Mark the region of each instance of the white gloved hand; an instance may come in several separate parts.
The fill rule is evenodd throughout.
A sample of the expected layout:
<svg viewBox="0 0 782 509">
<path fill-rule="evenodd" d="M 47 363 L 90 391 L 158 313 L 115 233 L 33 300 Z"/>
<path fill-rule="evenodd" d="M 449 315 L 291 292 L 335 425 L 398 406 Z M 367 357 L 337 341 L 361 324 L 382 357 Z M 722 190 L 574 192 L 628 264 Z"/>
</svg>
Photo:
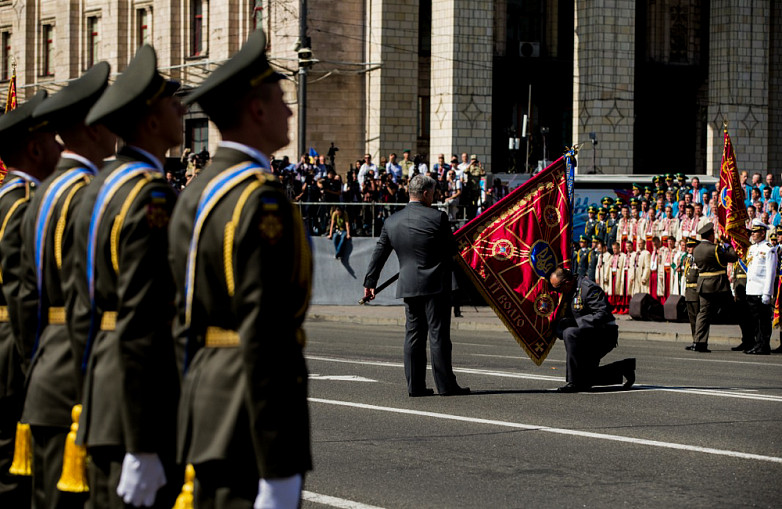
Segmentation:
<svg viewBox="0 0 782 509">
<path fill-rule="evenodd" d="M 151 453 L 126 453 L 123 461 L 121 475 L 117 489 L 117 493 L 125 503 L 135 506 L 153 506 L 158 489 L 166 484 L 166 478 L 162 464 L 157 454 Z"/>
<path fill-rule="evenodd" d="M 769 295 L 763 295 L 762 298 L 762 303 L 765 305 L 769 305 L 771 302 L 771 296 Z"/>
<path fill-rule="evenodd" d="M 258 493 L 254 505 L 254 509 L 294 509 L 298 508 L 302 489 L 302 477 L 299 473 L 295 475 L 287 478 L 277 479 L 260 479 Z"/>
</svg>

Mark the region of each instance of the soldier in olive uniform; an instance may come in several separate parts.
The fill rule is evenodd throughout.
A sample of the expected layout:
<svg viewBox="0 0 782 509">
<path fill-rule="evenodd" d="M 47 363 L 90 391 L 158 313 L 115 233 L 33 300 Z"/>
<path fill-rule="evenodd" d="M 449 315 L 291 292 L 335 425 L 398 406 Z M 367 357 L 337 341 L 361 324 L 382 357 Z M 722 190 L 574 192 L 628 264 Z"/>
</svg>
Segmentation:
<svg viewBox="0 0 782 509">
<path fill-rule="evenodd" d="M 74 249 L 82 256 L 73 256 L 71 266 L 77 286 L 73 297 L 66 298 L 75 341 L 85 341 L 82 367 L 85 371 L 82 412 L 76 441 L 87 445 L 91 460 L 89 464 L 90 501 L 96 507 L 122 508 L 126 504 L 171 508 L 183 478 L 175 466 L 176 411 L 180 389 L 170 325 L 173 317 L 174 286 L 166 262 L 168 250 L 167 226 L 176 196 L 164 177 L 163 166 L 167 149 L 181 144 L 183 107 L 174 94 L 180 85 L 164 79 L 157 71 L 154 48 L 144 44 L 118 79 L 104 93 L 86 116 L 86 125 L 103 125 L 123 139 L 126 144 L 85 189 L 74 220 Z"/>
<path fill-rule="evenodd" d="M 714 230 L 713 223 L 709 222 L 698 231 L 703 241 L 694 249 L 694 258 L 699 270 L 697 285 L 699 300 L 699 311 L 697 317 L 695 336 L 693 344 L 685 349 L 700 352 L 709 352 L 708 343 L 710 325 L 719 307 L 730 301 L 730 285 L 728 280 L 726 268 L 727 264 L 737 261 L 738 257 L 734 249 L 729 245 L 714 243 Z"/>
<path fill-rule="evenodd" d="M 596 216 L 598 210 L 597 206 L 593 204 L 589 206 L 587 211 L 588 215 L 587 222 L 586 220 L 583 235 L 587 237 L 587 239 L 591 239 L 592 235 L 596 234 L 596 229 L 598 224 L 598 220 Z"/>
<path fill-rule="evenodd" d="M 686 244 L 687 256 L 684 263 L 685 291 L 685 300 L 693 341 L 695 341 L 696 322 L 699 309 L 699 299 L 697 290 L 698 268 L 694 261 L 693 252 L 699 241 L 694 237 L 687 237 Z"/>
<path fill-rule="evenodd" d="M 601 242 L 605 245 L 607 237 L 607 227 L 606 223 L 607 213 L 607 209 L 603 207 L 598 209 L 598 222 L 595 228 L 595 235 L 599 238 Z"/>
<path fill-rule="evenodd" d="M 104 127 L 87 128 L 83 122 L 90 108 L 105 90 L 108 81 L 110 66 L 102 62 L 37 107 L 33 116 L 37 122 L 60 134 L 66 148 L 54 173 L 41 184 L 25 214 L 22 227 L 25 241 L 22 260 L 23 274 L 20 293 L 21 330 L 23 341 L 34 352 L 27 378 L 27 388 L 22 422 L 30 424 L 33 438 L 33 479 L 35 507 L 81 507 L 86 500 L 86 493 L 66 493 L 56 489 L 62 471 L 65 440 L 72 422 L 71 413 L 81 389 L 78 366 L 81 359 L 75 345 L 71 344 L 66 324 L 65 302 L 66 286 L 72 273 L 63 272 L 63 267 L 74 254 L 72 248 L 72 213 L 86 185 L 98 171 L 103 159 L 114 153 L 116 137 Z"/>
<path fill-rule="evenodd" d="M 614 243 L 617 242 L 617 234 L 618 228 L 617 228 L 619 209 L 616 205 L 611 205 L 609 209 L 609 218 L 606 222 L 605 241 L 606 246 L 613 246 Z"/>
<path fill-rule="evenodd" d="M 261 30 L 253 33 L 241 50 L 185 99 L 187 103 L 198 102 L 221 132 L 222 140 L 210 164 L 181 194 L 170 225 L 170 263 L 177 287 L 177 337 L 187 338 L 182 400 L 180 406 L 178 451 L 182 460 L 194 465 L 196 479 L 195 498 L 197 507 L 264 507 L 295 508 L 299 505 L 304 474 L 312 468 L 307 393 L 307 371 L 303 352 L 305 338 L 302 326 L 308 306 L 311 281 L 311 254 L 300 215 L 270 172 L 268 155 L 289 143 L 287 126 L 291 111 L 284 102 L 279 75 L 269 65 L 265 55 L 266 39 Z"/>
<path fill-rule="evenodd" d="M 579 239 L 579 247 L 575 254 L 576 266 L 576 271 L 578 276 L 585 277 L 587 276 L 589 264 L 589 255 L 590 249 L 588 246 L 588 238 L 582 234 Z"/>
<path fill-rule="evenodd" d="M 599 248 L 600 240 L 597 235 L 592 235 L 591 239 L 592 241 L 592 247 L 589 249 L 588 260 L 587 278 L 592 281 L 596 281 L 596 276 L 597 266 L 598 260 L 601 254 Z"/>
<path fill-rule="evenodd" d="M 15 431 L 22 412 L 24 397 L 24 378 L 29 368 L 33 346 L 22 341 L 19 297 L 22 274 L 21 260 L 23 245 L 32 240 L 23 237 L 22 224 L 23 216 L 38 185 L 54 170 L 61 151 L 53 133 L 41 130 L 32 116 L 34 109 L 45 100 L 47 93 L 41 90 L 32 99 L 0 117 L 0 156 L 9 170 L 0 189 L 0 283 L 2 290 L 0 301 L 0 507 L 30 507 L 30 484 L 28 480 L 20 477 L 9 476 L 8 472 L 13 455 Z"/>
</svg>

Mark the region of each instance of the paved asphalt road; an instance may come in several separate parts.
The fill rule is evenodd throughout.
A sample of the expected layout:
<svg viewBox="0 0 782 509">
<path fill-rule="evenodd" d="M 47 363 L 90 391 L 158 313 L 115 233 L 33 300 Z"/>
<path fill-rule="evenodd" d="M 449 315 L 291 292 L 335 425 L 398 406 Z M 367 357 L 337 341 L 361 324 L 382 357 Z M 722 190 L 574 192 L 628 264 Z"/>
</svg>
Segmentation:
<svg viewBox="0 0 782 509">
<path fill-rule="evenodd" d="M 306 479 L 304 507 L 389 508 L 624 507 L 779 507 L 782 499 L 782 355 L 750 356 L 729 351 L 729 347 L 716 345 L 712 354 L 693 354 L 677 343 L 624 340 L 605 360 L 637 357 L 637 387 L 630 391 L 605 390 L 579 394 L 559 394 L 552 391 L 564 383 L 564 347 L 558 342 L 542 366 L 534 366 L 507 332 L 453 331 L 454 361 L 458 382 L 473 389 L 472 396 L 408 398 L 402 365 L 403 327 L 317 322 L 307 322 L 307 355 L 310 374 L 310 401 L 315 469 Z"/>
</svg>

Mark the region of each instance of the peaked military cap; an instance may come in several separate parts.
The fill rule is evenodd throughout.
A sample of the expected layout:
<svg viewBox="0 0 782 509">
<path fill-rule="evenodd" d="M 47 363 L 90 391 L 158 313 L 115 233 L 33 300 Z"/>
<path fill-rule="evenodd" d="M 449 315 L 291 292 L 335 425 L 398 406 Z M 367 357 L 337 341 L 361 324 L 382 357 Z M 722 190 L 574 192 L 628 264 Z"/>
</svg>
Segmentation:
<svg viewBox="0 0 782 509">
<path fill-rule="evenodd" d="M 609 210 L 609 212 L 619 212 L 619 208 L 615 205 L 612 205 Z"/>
<path fill-rule="evenodd" d="M 768 226 L 764 223 L 763 223 L 761 219 L 756 218 L 752 220 L 751 226 L 751 230 L 753 233 L 756 232 L 765 232 L 768 230 Z"/>
<path fill-rule="evenodd" d="M 200 86 L 185 98 L 183 102 L 187 105 L 197 101 L 209 115 L 209 108 L 217 99 L 241 94 L 263 83 L 270 83 L 285 79 L 283 75 L 275 71 L 270 65 L 266 56 L 266 34 L 260 29 L 253 32 L 240 50 L 224 64 L 209 75 Z"/>
<path fill-rule="evenodd" d="M 45 123 L 45 128 L 55 130 L 82 122 L 89 112 L 91 108 L 107 88 L 110 66 L 106 61 L 98 63 L 79 78 L 71 82 L 64 88 L 38 106 L 33 113 L 33 117 L 39 121 Z"/>
<path fill-rule="evenodd" d="M 600 237 L 598 235 L 594 234 L 591 237 L 592 242 L 600 240 Z"/>
<path fill-rule="evenodd" d="M 699 229 L 697 233 L 702 236 L 708 235 L 712 233 L 713 233 L 714 229 L 713 223 L 711 222 L 707 222 L 704 226 Z"/>
<path fill-rule="evenodd" d="M 685 174 L 680 172 L 674 175 L 677 180 L 686 180 L 687 178 Z"/>
<path fill-rule="evenodd" d="M 162 78 L 157 69 L 157 59 L 155 51 L 150 45 L 143 45 L 138 50 L 133 59 L 125 70 L 103 94 L 90 110 L 85 120 L 86 124 L 104 123 L 108 125 L 117 122 L 128 122 L 130 118 L 137 118 L 138 114 L 145 111 L 155 100 L 165 97 L 171 97 L 179 88 L 179 82 Z"/>
<path fill-rule="evenodd" d="M 588 207 L 587 211 L 593 213 L 597 212 L 598 210 L 597 206 L 594 204 L 593 204 Z"/>
<path fill-rule="evenodd" d="M 699 241 L 694 237 L 687 237 L 686 240 L 686 247 L 695 247 L 698 245 Z"/>
<path fill-rule="evenodd" d="M 769 236 L 769 240 L 777 240 L 777 234 L 776 232 L 772 232 Z"/>
<path fill-rule="evenodd" d="M 29 100 L 10 111 L 0 117 L 0 150 L 5 151 L 27 138 L 28 135 L 40 129 L 41 125 L 33 117 L 33 112 L 47 97 L 48 93 L 44 90 L 40 90 Z"/>
<path fill-rule="evenodd" d="M 780 225 L 776 227 L 776 231 L 778 234 L 782 233 L 782 225 Z"/>
<path fill-rule="evenodd" d="M 605 215 L 607 212 L 607 208 L 605 207 L 600 207 L 598 210 L 598 214 L 601 215 L 599 214 Z"/>
<path fill-rule="evenodd" d="M 640 191 L 641 187 L 639 184 L 635 183 L 632 184 L 632 189 L 639 189 Z"/>
<path fill-rule="evenodd" d="M 579 240 L 579 242 L 587 242 L 588 240 L 588 238 L 584 235 L 580 235 Z"/>
<path fill-rule="evenodd" d="M 674 175 L 670 173 L 669 173 L 665 175 L 665 180 L 674 180 Z"/>
<path fill-rule="evenodd" d="M 657 185 L 660 180 L 660 176 L 653 176 L 652 179 L 652 183 Z"/>
</svg>

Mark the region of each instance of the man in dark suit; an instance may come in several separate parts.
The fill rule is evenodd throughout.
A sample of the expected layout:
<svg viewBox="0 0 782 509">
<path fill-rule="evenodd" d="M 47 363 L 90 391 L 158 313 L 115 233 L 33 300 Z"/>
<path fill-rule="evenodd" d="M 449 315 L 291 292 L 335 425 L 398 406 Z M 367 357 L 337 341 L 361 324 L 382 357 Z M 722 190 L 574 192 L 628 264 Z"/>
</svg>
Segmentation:
<svg viewBox="0 0 782 509">
<path fill-rule="evenodd" d="M 104 159 L 114 153 L 116 137 L 103 126 L 87 127 L 83 122 L 89 110 L 107 87 L 110 65 L 102 61 L 84 75 L 38 106 L 34 112 L 35 121 L 60 134 L 66 148 L 53 174 L 43 182 L 33 198 L 24 218 L 23 235 L 30 242 L 25 242 L 22 260 L 23 275 L 20 294 L 21 331 L 23 342 L 33 350 L 33 358 L 27 378 L 27 389 L 22 421 L 30 424 L 33 438 L 33 482 L 35 507 L 82 507 L 88 493 L 63 491 L 57 488 L 62 472 L 65 441 L 72 423 L 72 409 L 81 391 L 81 377 L 77 375 L 81 360 L 71 342 L 66 325 L 65 301 L 66 287 L 73 273 L 62 271 L 73 256 L 82 256 L 72 249 L 73 211 L 85 188 L 97 172 Z"/>
<path fill-rule="evenodd" d="M 708 343 L 710 324 L 719 307 L 728 303 L 731 295 L 729 282 L 726 269 L 728 263 L 736 262 L 738 257 L 733 247 L 726 243 L 714 244 L 714 225 L 710 222 L 704 225 L 697 233 L 701 235 L 702 240 L 694 250 L 693 254 L 695 263 L 699 271 L 697 286 L 699 298 L 699 307 L 693 344 L 685 349 L 698 352 L 709 352 Z"/>
<path fill-rule="evenodd" d="M 426 341 L 428 333 L 435 383 L 439 394 L 444 396 L 468 394 L 470 388 L 458 386 L 451 363 L 452 347 L 450 336 L 450 308 L 451 276 L 456 249 L 446 213 L 431 208 L 436 184 L 435 179 L 418 174 L 409 183 L 410 202 L 405 208 L 389 217 L 384 224 L 381 235 L 372 256 L 364 282 L 366 300 L 373 299 L 381 271 L 392 250 L 396 252 L 400 267 L 396 296 L 404 299 L 406 315 L 406 329 L 404 353 L 404 363 L 409 395 L 413 397 L 431 395 L 435 391 L 426 387 Z"/>
<path fill-rule="evenodd" d="M 271 171 L 268 155 L 288 144 L 288 121 L 292 113 L 286 104 L 279 81 L 285 78 L 271 68 L 265 56 L 266 38 L 261 30 L 252 33 L 242 49 L 185 99 L 187 103 L 197 102 L 219 129 L 222 139 L 209 166 L 180 195 L 170 226 L 169 260 L 177 291 L 176 336 L 187 340 L 182 400 L 180 404 L 178 452 L 180 460 L 195 466 L 195 507 L 257 507 L 294 508 L 299 505 L 305 473 L 312 469 L 307 391 L 307 370 L 303 352 L 306 340 L 302 326 L 309 303 L 312 272 L 311 254 L 302 218 Z"/>
<path fill-rule="evenodd" d="M 587 390 L 596 385 L 610 385 L 621 384 L 624 376 L 626 380 L 623 387 L 630 388 L 635 380 L 635 358 L 629 358 L 599 367 L 600 360 L 617 346 L 618 328 L 612 313 L 612 308 L 605 293 L 597 284 L 582 276 L 574 276 L 572 271 L 559 267 L 548 278 L 553 289 L 561 293 L 564 303 L 564 311 L 557 324 L 557 336 L 564 340 L 567 356 L 566 385 L 559 388 L 558 392 L 572 393 Z"/>
<path fill-rule="evenodd" d="M 82 399 L 83 408 L 76 442 L 86 445 L 91 458 L 89 469 L 90 502 L 96 507 L 120 508 L 126 505 L 171 507 L 181 486 L 182 476 L 175 463 L 176 410 L 179 394 L 179 382 L 170 325 L 173 314 L 174 285 L 166 263 L 168 248 L 167 226 L 176 196 L 164 177 L 165 152 L 181 143 L 183 106 L 174 95 L 180 84 L 164 79 L 157 70 L 154 48 L 144 44 L 126 68 L 89 111 L 84 122 L 89 126 L 103 125 L 123 139 L 126 144 L 86 187 L 74 216 L 74 249 L 83 255 L 73 257 L 68 271 L 73 271 L 76 283 L 66 298 L 66 311 L 77 352 L 83 350 L 81 364 L 85 374 Z"/>
</svg>

